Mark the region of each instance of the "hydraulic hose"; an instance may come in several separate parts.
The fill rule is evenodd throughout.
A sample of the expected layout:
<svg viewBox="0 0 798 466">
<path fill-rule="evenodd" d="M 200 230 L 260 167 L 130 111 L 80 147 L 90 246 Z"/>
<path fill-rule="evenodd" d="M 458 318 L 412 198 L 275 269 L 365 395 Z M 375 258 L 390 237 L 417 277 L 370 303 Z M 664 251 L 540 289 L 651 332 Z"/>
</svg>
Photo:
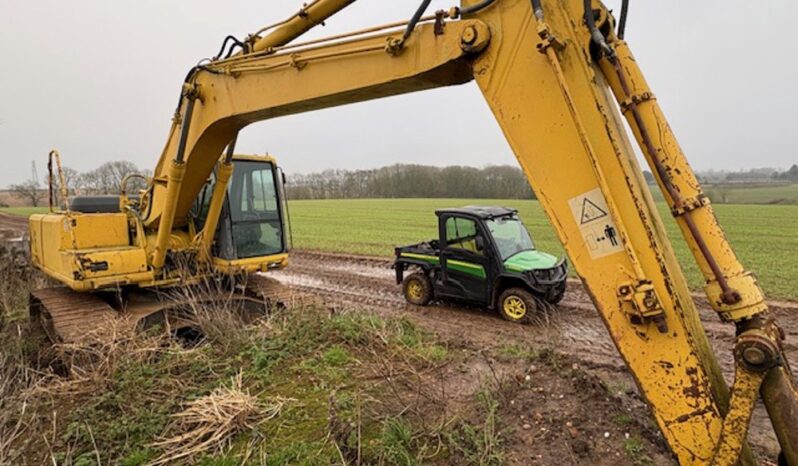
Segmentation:
<svg viewBox="0 0 798 466">
<path fill-rule="evenodd" d="M 416 11 L 411 18 L 404 33 L 403 37 L 402 42 L 406 41 L 410 36 L 423 15 L 429 6 L 432 0 L 423 0 Z"/>
<path fill-rule="evenodd" d="M 605 37 L 598 29 L 595 22 L 595 18 L 593 12 L 591 0 L 584 0 L 583 4 L 584 6 L 584 18 L 591 34 L 592 40 L 611 61 L 615 62 L 615 52 L 608 44 Z"/>
<path fill-rule="evenodd" d="M 531 0 L 534 15 L 537 20 L 537 21 L 542 22 L 544 19 L 544 12 L 540 0 Z"/>
<path fill-rule="evenodd" d="M 229 58 L 235 50 L 235 47 L 239 47 L 245 50 L 246 44 L 242 42 L 232 35 L 228 35 L 224 40 L 219 52 L 214 58 L 215 61 L 221 58 Z M 233 43 L 225 55 L 225 50 L 227 50 L 229 41 Z"/>
<path fill-rule="evenodd" d="M 628 106 L 639 132 L 644 150 L 649 154 L 655 170 L 661 179 L 663 184 L 675 207 L 683 207 L 684 203 L 680 193 L 674 184 L 671 176 L 658 156 L 658 152 L 655 146 L 637 105 L 633 98 L 631 88 L 620 62 L 614 59 L 614 55 L 609 59 L 614 67 L 625 98 L 630 102 Z M 740 293 L 731 286 L 720 265 L 707 244 L 702 232 L 689 211 L 683 217 L 685 223 L 698 248 L 712 272 L 722 291 L 721 298 L 722 302 L 728 305 L 736 304 L 742 300 Z"/>
<path fill-rule="evenodd" d="M 622 3 L 617 35 L 620 40 L 624 39 L 626 25 L 629 5 L 629 0 L 623 0 Z"/>
<path fill-rule="evenodd" d="M 196 98 L 187 97 L 187 104 L 181 127 L 181 131 L 175 158 L 175 163 L 182 164 L 184 161 L 184 157 L 187 144 L 188 136 Z"/>
<path fill-rule="evenodd" d="M 225 159 L 225 163 L 227 164 L 232 163 L 233 157 L 235 152 L 236 142 L 237 144 L 238 133 L 236 133 L 232 140 L 229 143 L 227 147 Z"/>
</svg>

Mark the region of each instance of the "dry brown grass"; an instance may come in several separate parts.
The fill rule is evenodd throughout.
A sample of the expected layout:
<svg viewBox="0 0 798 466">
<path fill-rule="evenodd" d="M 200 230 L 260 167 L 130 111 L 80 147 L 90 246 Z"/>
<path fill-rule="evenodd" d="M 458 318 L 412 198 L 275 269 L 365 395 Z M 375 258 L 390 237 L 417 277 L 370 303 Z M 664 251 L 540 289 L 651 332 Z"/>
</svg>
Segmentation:
<svg viewBox="0 0 798 466">
<path fill-rule="evenodd" d="M 48 375 L 31 366 L 28 361 L 36 358 L 31 349 L 31 338 L 28 334 L 26 318 L 28 295 L 30 290 L 44 283 L 44 278 L 30 267 L 23 252 L 0 245 L 0 466 L 19 464 L 19 451 L 13 447 L 27 436 L 31 435 L 31 424 L 35 415 L 31 411 L 32 391 L 46 383 Z"/>
<path fill-rule="evenodd" d="M 44 277 L 30 266 L 25 253 L 18 249 L 11 249 L 0 243 L 0 329 L 4 328 L 6 324 L 25 315 L 28 303 L 28 297 L 30 290 L 41 287 L 46 281 Z"/>
<path fill-rule="evenodd" d="M 51 464 L 69 464 L 90 451 L 98 464 L 106 464 L 124 445 L 124 439 L 113 445 L 114 452 L 107 451 L 110 435 L 101 427 L 109 424 L 102 418 L 77 419 L 69 414 L 75 409 L 82 409 L 84 402 L 102 399 L 101 395 L 130 389 L 122 385 L 133 376 L 136 367 L 156 368 L 162 383 L 135 396 L 139 406 L 146 406 L 211 383 L 228 348 L 235 348 L 268 331 L 270 324 L 264 321 L 257 326 L 246 325 L 236 296 L 218 282 L 208 280 L 207 285 L 176 290 L 162 298 L 175 304 L 180 315 L 179 324 L 201 329 L 204 339 L 199 345 L 187 347 L 172 337 L 171 319 L 167 319 L 164 327 L 142 331 L 126 318 L 111 319 L 98 325 L 76 341 L 50 346 L 45 353 L 39 353 L 31 342 L 25 316 L 29 290 L 44 285 L 44 280 L 24 262 L 24 257 L 0 250 L 0 404 L 0 466 L 21 464 L 30 461 Z M 215 389 L 206 396 L 186 404 L 173 417 L 165 430 L 162 423 L 155 432 L 162 432 L 162 436 L 151 448 L 161 454 L 154 464 L 170 464 L 206 451 L 224 451 L 233 436 L 279 414 L 286 400 L 279 398 L 262 400 L 242 389 L 241 375 L 226 386 Z M 190 381 L 178 375 L 198 370 L 206 376 L 202 382 Z M 146 439 L 152 441 L 157 433 Z"/>
<path fill-rule="evenodd" d="M 43 413 L 30 412 L 29 407 L 60 406 L 64 401 L 90 399 L 98 393 L 117 391 L 119 373 L 136 366 L 157 366 L 164 372 L 184 370 L 186 365 L 199 365 L 210 356 L 199 347 L 186 348 L 170 337 L 168 329 L 157 329 L 142 333 L 128 320 L 122 318 L 106 321 L 85 335 L 80 341 L 54 345 L 49 350 L 49 357 L 61 362 L 63 373 L 55 374 L 50 368 L 38 369 L 32 367 L 18 354 L 3 355 L 0 377 L 0 466 L 19 464 L 21 451 L 30 454 L 30 445 L 38 444 L 45 448 L 44 455 L 51 464 L 69 464 L 86 446 L 59 443 L 66 420 L 60 408 Z M 176 414 L 167 431 L 170 436 L 156 446 L 164 451 L 157 464 L 171 464 L 173 460 L 190 456 L 205 449 L 221 450 L 228 439 L 243 429 L 276 415 L 282 406 L 283 400 L 265 403 L 241 389 L 240 375 L 230 386 L 215 390 L 209 395 L 187 404 L 185 410 Z M 153 391 L 140 394 L 156 403 L 169 393 L 181 393 L 190 382 L 176 377 Z M 104 454 L 101 443 L 98 449 L 94 439 L 98 432 L 86 421 L 81 427 L 90 437 L 99 465 Z M 224 312 L 208 309 L 208 314 L 203 314 L 203 322 L 210 323 L 213 316 L 224 316 Z M 239 327 L 239 332 L 248 333 Z"/>
<path fill-rule="evenodd" d="M 257 323 L 268 327 L 268 308 L 253 305 L 246 309 L 240 287 L 232 288 L 220 278 L 208 278 L 199 284 L 171 289 L 163 294 L 162 299 L 169 302 L 172 308 L 169 312 L 172 316 L 172 325 L 196 329 L 201 335 L 201 339 L 209 342 L 224 352 L 232 347 L 240 345 L 252 337 L 252 332 L 243 330 L 247 328 L 252 329 L 253 320 L 261 320 Z"/>
<path fill-rule="evenodd" d="M 230 442 L 238 433 L 249 430 L 253 430 L 261 423 L 278 416 L 288 400 L 283 398 L 273 398 L 265 402 L 242 388 L 242 374 L 232 378 L 230 385 L 217 388 L 208 395 L 187 403 L 184 410 L 173 415 L 173 421 L 168 427 L 163 439 L 150 445 L 163 451 L 161 455 L 149 464 L 153 466 L 170 464 L 187 457 L 196 457 L 209 452 L 223 453 L 230 448 Z"/>
<path fill-rule="evenodd" d="M 32 374 L 19 372 L 16 361 L 8 355 L 2 355 L 0 371 L 0 466 L 13 465 L 18 460 L 19 452 L 13 449 L 22 436 L 27 434 L 29 430 L 28 398 L 20 392 L 25 386 L 32 382 Z"/>
<path fill-rule="evenodd" d="M 92 329 L 78 341 L 53 345 L 50 349 L 54 358 L 62 364 L 66 370 L 65 376 L 49 378 L 48 383 L 35 387 L 39 393 L 56 391 L 61 395 L 68 393 L 74 395 L 91 392 L 99 388 L 107 388 L 112 386 L 111 378 L 118 367 L 123 366 L 150 364 L 168 352 L 186 351 L 174 342 L 163 332 L 138 333 L 132 322 L 124 318 L 106 320 Z"/>
</svg>

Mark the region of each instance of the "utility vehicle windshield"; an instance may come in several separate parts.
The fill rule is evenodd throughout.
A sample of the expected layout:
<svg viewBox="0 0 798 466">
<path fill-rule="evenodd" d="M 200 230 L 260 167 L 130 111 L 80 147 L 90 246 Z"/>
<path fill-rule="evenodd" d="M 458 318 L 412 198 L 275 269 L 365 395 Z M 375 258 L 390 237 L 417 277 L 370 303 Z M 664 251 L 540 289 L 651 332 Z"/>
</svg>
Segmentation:
<svg viewBox="0 0 798 466">
<path fill-rule="evenodd" d="M 507 260 L 512 256 L 521 252 L 535 249 L 531 238 L 528 232 L 518 217 L 512 216 L 505 216 L 488 220 L 486 223 L 499 250 L 502 260 Z"/>
</svg>

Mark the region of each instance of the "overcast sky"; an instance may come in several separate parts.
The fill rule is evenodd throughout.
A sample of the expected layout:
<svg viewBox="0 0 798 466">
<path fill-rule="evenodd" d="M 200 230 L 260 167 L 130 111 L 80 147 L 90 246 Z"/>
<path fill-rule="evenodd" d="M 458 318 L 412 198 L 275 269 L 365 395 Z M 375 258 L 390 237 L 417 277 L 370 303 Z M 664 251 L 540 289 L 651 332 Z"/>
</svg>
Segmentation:
<svg viewBox="0 0 798 466">
<path fill-rule="evenodd" d="M 296 12 L 301 0 L 170 1 L 0 0 L 0 158 L 0 187 L 29 178 L 31 161 L 35 159 L 42 177 L 48 150 L 58 148 L 67 165 L 84 172 L 106 161 L 127 159 L 144 168 L 153 168 L 164 142 L 183 76 L 199 59 L 215 54 L 226 34 L 241 36 Z M 794 0 L 743 1 L 739 0 L 632 0 L 627 39 L 695 169 L 765 167 L 785 168 L 798 161 L 795 138 L 798 133 L 798 62 L 794 48 L 798 40 L 798 3 Z M 262 122 L 244 129 L 239 140 L 239 153 L 274 153 L 289 173 L 318 171 L 329 168 L 369 168 L 398 163 L 489 165 L 516 162 L 474 83 L 463 86 L 398 97 Z M 307 36 L 314 37 L 410 17 L 419 1 L 360 0 Z M 434 0 L 431 9 L 451 6 L 454 0 Z M 607 3 L 617 8 L 619 0 Z"/>
</svg>

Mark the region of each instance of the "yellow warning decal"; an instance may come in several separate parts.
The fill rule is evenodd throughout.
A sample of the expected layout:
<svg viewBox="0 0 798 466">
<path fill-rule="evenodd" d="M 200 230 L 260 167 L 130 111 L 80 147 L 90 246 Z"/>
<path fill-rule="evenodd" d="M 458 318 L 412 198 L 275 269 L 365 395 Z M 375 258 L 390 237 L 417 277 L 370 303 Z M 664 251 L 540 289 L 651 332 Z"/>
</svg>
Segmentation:
<svg viewBox="0 0 798 466">
<path fill-rule="evenodd" d="M 610 214 L 606 201 L 600 189 L 597 188 L 569 200 L 569 204 L 577 224 L 592 258 L 596 259 L 625 250 L 616 225 Z"/>
</svg>

